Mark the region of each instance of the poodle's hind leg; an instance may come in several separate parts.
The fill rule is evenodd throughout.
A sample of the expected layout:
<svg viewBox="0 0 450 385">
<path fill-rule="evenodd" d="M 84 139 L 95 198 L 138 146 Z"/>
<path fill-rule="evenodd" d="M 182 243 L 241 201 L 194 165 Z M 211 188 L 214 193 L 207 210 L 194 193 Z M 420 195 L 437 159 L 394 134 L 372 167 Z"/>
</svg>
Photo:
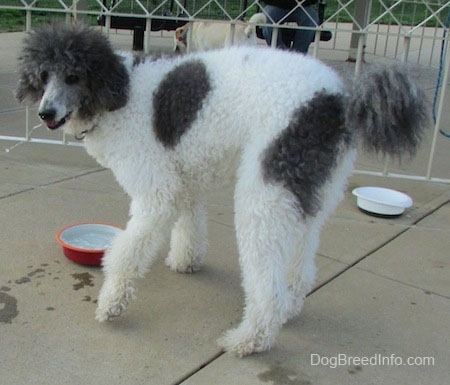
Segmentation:
<svg viewBox="0 0 450 385">
<path fill-rule="evenodd" d="M 182 273 L 192 273 L 200 269 L 207 251 L 208 246 L 207 239 L 207 225 L 205 209 L 205 199 L 201 198 L 194 202 L 188 207 L 182 211 L 172 230 L 170 248 L 166 263 L 172 270 Z"/>
<path fill-rule="evenodd" d="M 290 261 L 288 273 L 288 286 L 289 290 L 292 294 L 293 300 L 292 306 L 288 315 L 288 320 L 298 315 L 303 307 L 304 301 L 307 295 L 311 290 L 315 281 L 316 274 L 315 255 L 319 245 L 320 228 L 314 228 L 314 220 L 313 223 L 309 223 L 302 239 L 299 240 L 298 245 L 291 261 Z"/>
<path fill-rule="evenodd" d="M 302 236 L 302 218 L 295 206 L 294 197 L 281 186 L 265 185 L 262 181 L 246 188 L 242 186 L 249 182 L 238 183 L 236 194 L 236 231 L 246 300 L 243 319 L 240 325 L 235 329 L 229 331 L 219 340 L 219 344 L 226 350 L 240 356 L 267 350 L 273 345 L 278 332 L 290 313 L 293 302 L 292 292 L 288 290 L 288 268 L 297 244 L 297 238 Z"/>
<path fill-rule="evenodd" d="M 135 215 L 129 221 L 125 230 L 116 237 L 103 259 L 103 270 L 105 277 L 104 283 L 100 291 L 96 313 L 96 319 L 101 322 L 117 317 L 125 310 L 129 303 L 133 299 L 135 290 L 133 284 L 135 279 L 144 275 L 149 268 L 159 250 L 167 239 L 166 235 L 170 227 L 170 215 L 165 216 L 161 214 L 155 215 Z"/>
<path fill-rule="evenodd" d="M 343 198 L 348 176 L 351 174 L 352 168 L 356 155 L 356 150 L 351 150 L 338 158 L 338 165 L 333 171 L 332 178 L 323 185 L 321 193 L 321 206 L 315 217 L 309 217 L 306 221 L 306 226 L 303 239 L 299 239 L 299 245 L 293 259 L 290 262 L 288 284 L 294 298 L 294 304 L 289 315 L 289 319 L 300 313 L 305 297 L 312 289 L 315 279 L 316 272 L 315 261 L 315 256 L 319 247 L 321 231 L 328 218 L 331 216 Z"/>
</svg>

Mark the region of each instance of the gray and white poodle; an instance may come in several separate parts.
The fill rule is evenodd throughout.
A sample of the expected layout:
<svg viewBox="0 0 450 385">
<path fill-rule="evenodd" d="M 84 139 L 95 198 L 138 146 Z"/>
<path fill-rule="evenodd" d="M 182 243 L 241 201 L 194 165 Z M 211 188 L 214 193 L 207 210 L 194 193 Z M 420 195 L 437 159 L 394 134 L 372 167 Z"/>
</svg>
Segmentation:
<svg viewBox="0 0 450 385">
<path fill-rule="evenodd" d="M 97 29 L 81 25 L 70 26 L 54 24 L 40 28 L 26 37 L 20 59 L 20 81 L 16 94 L 19 100 L 27 98 L 39 102 L 38 114 L 50 130 L 61 129 L 83 140 L 87 151 L 101 164 L 111 169 L 131 199 L 130 218 L 125 230 L 118 235 L 103 259 L 104 283 L 99 295 L 96 317 L 99 321 L 111 320 L 122 313 L 134 297 L 136 279 L 146 273 L 163 245 L 170 240 L 170 250 L 166 260 L 168 266 L 177 272 L 190 273 L 199 269 L 207 252 L 205 198 L 208 192 L 235 182 L 235 226 L 245 297 L 245 306 L 242 323 L 219 339 L 221 347 L 240 356 L 270 349 L 282 325 L 300 312 L 305 297 L 314 282 L 315 272 L 314 258 L 322 226 L 343 197 L 347 177 L 351 174 L 358 142 L 368 149 L 397 156 L 415 153 L 429 117 L 424 95 L 401 66 L 370 70 L 353 85 L 344 84 L 334 71 L 313 57 L 268 48 L 236 47 L 175 57 L 135 57 L 130 53 L 115 53 L 107 38 Z"/>
</svg>

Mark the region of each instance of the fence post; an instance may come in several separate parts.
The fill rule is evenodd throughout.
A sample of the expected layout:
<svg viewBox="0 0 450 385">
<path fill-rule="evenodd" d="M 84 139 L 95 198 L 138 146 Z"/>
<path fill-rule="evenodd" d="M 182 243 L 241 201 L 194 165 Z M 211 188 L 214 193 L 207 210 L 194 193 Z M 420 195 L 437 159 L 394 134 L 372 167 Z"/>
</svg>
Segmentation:
<svg viewBox="0 0 450 385">
<path fill-rule="evenodd" d="M 230 23 L 230 35 L 231 39 L 230 41 L 230 45 L 233 45 L 235 37 L 235 23 Z"/>
<path fill-rule="evenodd" d="M 193 42 L 192 33 L 193 27 L 193 23 L 195 23 L 191 20 L 188 22 L 190 23 L 189 26 L 187 33 L 186 41 L 187 47 L 187 53 L 191 52 L 193 48 L 192 46 Z M 195 48 L 196 50 L 196 47 Z"/>
<path fill-rule="evenodd" d="M 317 58 L 318 56 L 319 43 L 320 43 L 321 30 L 319 29 L 318 28 L 315 32 L 315 36 L 313 50 L 313 57 Z"/>
<path fill-rule="evenodd" d="M 107 14 L 105 14 L 105 31 L 107 36 L 109 37 L 110 33 L 111 25 L 111 12 L 110 14 L 109 10 Z"/>
<path fill-rule="evenodd" d="M 411 41 L 411 36 L 408 34 L 404 36 L 403 48 L 403 52 L 401 61 L 403 62 L 407 62 L 408 57 L 410 49 Z"/>
<path fill-rule="evenodd" d="M 356 62 L 355 69 L 355 76 L 360 76 L 362 64 L 364 60 L 364 47 L 367 36 L 366 33 L 361 32 L 353 35 L 358 37 L 358 45 L 356 51 L 356 56 L 354 61 Z"/>
<path fill-rule="evenodd" d="M 279 30 L 279 28 L 278 26 L 273 28 L 271 43 L 271 48 L 276 48 L 277 46 L 277 42 Z"/>
<path fill-rule="evenodd" d="M 31 19 L 32 14 L 31 7 L 28 6 L 26 10 L 26 31 L 29 32 L 31 31 L 32 25 L 32 17 Z"/>
<path fill-rule="evenodd" d="M 73 0 L 73 16 L 74 20 L 79 21 L 86 21 L 87 17 L 88 16 L 84 13 L 78 13 L 79 9 L 81 11 L 88 11 L 87 0 Z"/>
<path fill-rule="evenodd" d="M 371 9 L 372 5 L 372 0 L 355 0 L 355 11 L 354 16 L 353 31 L 358 32 L 362 32 L 362 29 L 364 29 L 369 25 Z M 348 61 L 353 62 L 357 61 L 358 50 L 359 48 L 361 35 L 357 33 L 352 33 L 349 52 Z M 364 45 L 365 47 L 365 40 Z"/>
<path fill-rule="evenodd" d="M 438 109 L 436 114 L 436 118 L 433 137 L 430 152 L 427 169 L 426 177 L 429 181 L 431 178 L 432 164 L 433 164 L 436 146 L 442 119 L 443 115 L 444 101 L 447 91 L 449 81 L 450 63 L 450 54 L 449 45 L 450 39 L 447 35 L 445 43 L 444 41 L 445 47 L 444 46 L 445 57 L 443 71 L 443 76 L 441 84 L 441 88 L 439 96 Z"/>
<path fill-rule="evenodd" d="M 150 52 L 151 38 L 151 29 L 152 19 L 147 17 L 146 22 L 145 36 L 144 45 L 144 53 L 147 54 Z"/>
</svg>

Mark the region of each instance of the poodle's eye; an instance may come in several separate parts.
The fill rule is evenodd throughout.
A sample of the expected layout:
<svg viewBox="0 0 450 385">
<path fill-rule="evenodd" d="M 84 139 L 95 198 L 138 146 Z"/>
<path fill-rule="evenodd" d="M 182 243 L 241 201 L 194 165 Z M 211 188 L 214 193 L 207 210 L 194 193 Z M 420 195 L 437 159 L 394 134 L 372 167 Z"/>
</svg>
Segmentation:
<svg viewBox="0 0 450 385">
<path fill-rule="evenodd" d="M 79 77 L 76 75 L 68 75 L 65 79 L 65 83 L 70 85 L 73 84 L 77 83 L 79 81 Z"/>
<path fill-rule="evenodd" d="M 40 74 L 40 78 L 43 83 L 46 83 L 48 79 L 48 72 L 46 71 L 42 71 Z"/>
</svg>

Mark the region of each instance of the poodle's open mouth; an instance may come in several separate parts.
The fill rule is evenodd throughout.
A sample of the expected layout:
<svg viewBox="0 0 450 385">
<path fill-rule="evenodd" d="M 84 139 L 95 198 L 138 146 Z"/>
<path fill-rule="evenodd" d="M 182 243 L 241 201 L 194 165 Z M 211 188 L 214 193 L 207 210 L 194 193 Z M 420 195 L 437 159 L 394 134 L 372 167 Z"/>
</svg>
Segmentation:
<svg viewBox="0 0 450 385">
<path fill-rule="evenodd" d="M 70 119 L 72 112 L 70 112 L 66 115 L 60 120 L 59 121 L 51 120 L 46 121 L 46 123 L 47 127 L 51 130 L 54 130 L 62 126 L 63 125 Z"/>
</svg>

